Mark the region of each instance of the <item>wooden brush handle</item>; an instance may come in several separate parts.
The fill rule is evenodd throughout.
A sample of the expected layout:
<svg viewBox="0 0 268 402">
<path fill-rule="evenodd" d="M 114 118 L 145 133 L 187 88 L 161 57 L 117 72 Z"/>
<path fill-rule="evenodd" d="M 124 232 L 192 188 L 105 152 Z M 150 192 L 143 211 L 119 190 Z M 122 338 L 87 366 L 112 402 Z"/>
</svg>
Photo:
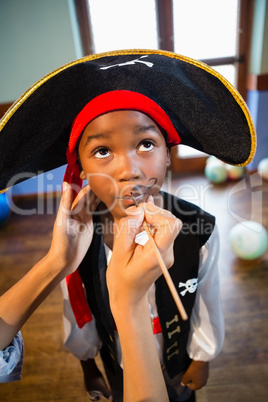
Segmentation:
<svg viewBox="0 0 268 402">
<path fill-rule="evenodd" d="M 174 284 L 171 278 L 167 268 L 165 264 L 158 248 L 151 234 L 150 230 L 146 221 L 144 221 L 143 226 L 147 233 L 152 246 L 153 246 L 154 251 L 161 269 L 166 281 L 174 300 L 177 306 L 181 316 L 183 320 L 187 320 L 188 318 L 187 314 L 181 301 L 178 294 Z"/>
</svg>

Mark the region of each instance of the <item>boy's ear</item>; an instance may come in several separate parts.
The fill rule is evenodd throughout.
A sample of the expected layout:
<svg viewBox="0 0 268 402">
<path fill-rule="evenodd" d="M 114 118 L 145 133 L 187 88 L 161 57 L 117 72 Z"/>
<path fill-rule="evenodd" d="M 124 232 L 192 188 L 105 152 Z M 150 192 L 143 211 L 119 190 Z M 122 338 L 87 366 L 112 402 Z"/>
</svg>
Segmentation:
<svg viewBox="0 0 268 402">
<path fill-rule="evenodd" d="M 86 175 L 83 170 L 80 172 L 80 177 L 82 180 L 86 180 Z"/>
<path fill-rule="evenodd" d="M 171 152 L 170 148 L 167 147 L 167 158 L 166 167 L 169 167 L 171 164 Z"/>
</svg>

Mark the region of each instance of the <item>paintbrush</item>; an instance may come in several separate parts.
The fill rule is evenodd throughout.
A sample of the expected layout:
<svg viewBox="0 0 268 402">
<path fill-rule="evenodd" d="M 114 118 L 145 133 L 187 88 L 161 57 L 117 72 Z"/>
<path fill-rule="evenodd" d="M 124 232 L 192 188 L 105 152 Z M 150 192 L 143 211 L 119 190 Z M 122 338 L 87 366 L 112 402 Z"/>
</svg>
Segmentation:
<svg viewBox="0 0 268 402">
<path fill-rule="evenodd" d="M 155 253 L 157 259 L 160 267 L 174 300 L 177 306 L 181 316 L 183 320 L 187 320 L 188 318 L 187 314 L 181 301 L 178 294 L 174 284 L 171 278 L 167 268 L 161 255 L 152 235 L 147 223 L 144 219 L 143 226 L 148 236 Z M 134 203 L 137 208 L 138 204 L 133 194 L 134 193 L 130 193 Z"/>
</svg>

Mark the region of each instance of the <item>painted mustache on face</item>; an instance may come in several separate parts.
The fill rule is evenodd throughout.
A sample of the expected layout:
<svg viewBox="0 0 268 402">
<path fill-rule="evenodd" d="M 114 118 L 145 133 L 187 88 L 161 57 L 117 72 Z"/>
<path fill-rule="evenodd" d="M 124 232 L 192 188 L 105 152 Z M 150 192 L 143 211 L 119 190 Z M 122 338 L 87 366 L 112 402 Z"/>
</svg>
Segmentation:
<svg viewBox="0 0 268 402">
<path fill-rule="evenodd" d="M 142 185 L 138 185 L 134 186 L 131 192 L 132 192 L 132 194 L 138 193 L 139 195 L 148 193 L 153 186 L 157 183 L 157 179 L 155 178 L 148 179 L 150 180 L 148 181 L 153 183 L 147 186 Z"/>
<path fill-rule="evenodd" d="M 157 182 L 157 178 L 152 178 L 147 181 L 151 183 L 148 186 L 144 185 L 137 185 L 132 188 L 130 192 L 124 196 L 117 198 L 124 199 L 133 199 L 133 195 L 136 199 L 143 198 L 150 192 L 151 188 L 155 186 Z"/>
</svg>

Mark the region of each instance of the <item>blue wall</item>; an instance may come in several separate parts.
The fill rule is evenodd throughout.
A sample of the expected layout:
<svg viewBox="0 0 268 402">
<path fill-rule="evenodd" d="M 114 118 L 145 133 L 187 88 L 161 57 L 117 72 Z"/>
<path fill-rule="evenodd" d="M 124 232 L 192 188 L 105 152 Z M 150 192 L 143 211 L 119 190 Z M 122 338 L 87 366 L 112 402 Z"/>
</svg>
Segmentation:
<svg viewBox="0 0 268 402">
<path fill-rule="evenodd" d="M 263 158 L 268 157 L 268 91 L 262 91 L 252 90 L 248 92 L 248 106 L 251 113 L 256 130 L 257 134 L 257 149 L 256 154 L 253 161 L 248 167 L 252 169 L 256 169 L 258 164 Z"/>
<path fill-rule="evenodd" d="M 251 52 L 250 73 L 259 76 L 268 74 L 268 0 L 255 0 L 254 5 L 254 11 Z M 256 169 L 258 164 L 264 157 L 268 157 L 268 87 L 263 90 L 249 90 L 248 92 L 247 103 L 253 119 L 257 134 L 257 147 L 256 154 L 253 161 L 248 167 L 252 169 Z"/>
<path fill-rule="evenodd" d="M 37 176 L 15 185 L 10 188 L 8 192 L 10 196 L 19 195 L 54 192 L 61 191 L 61 188 L 66 166 L 61 167 Z"/>
</svg>

